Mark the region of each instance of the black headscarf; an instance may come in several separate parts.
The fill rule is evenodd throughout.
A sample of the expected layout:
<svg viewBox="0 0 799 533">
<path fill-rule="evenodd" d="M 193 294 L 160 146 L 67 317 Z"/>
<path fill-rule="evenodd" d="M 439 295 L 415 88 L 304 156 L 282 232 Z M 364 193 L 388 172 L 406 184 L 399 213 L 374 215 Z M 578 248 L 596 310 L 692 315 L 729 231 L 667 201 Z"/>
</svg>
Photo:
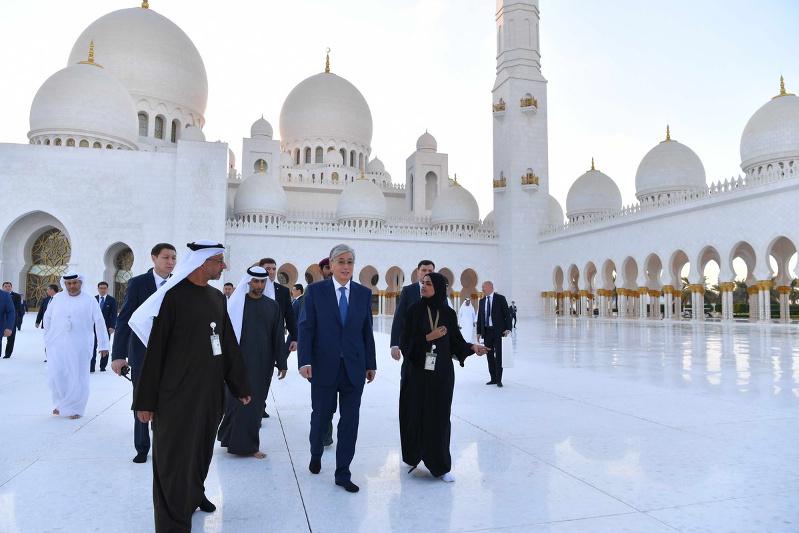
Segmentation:
<svg viewBox="0 0 799 533">
<path fill-rule="evenodd" d="M 429 297 L 423 297 L 422 302 L 429 308 L 434 311 L 448 308 L 447 297 L 447 293 L 448 281 L 444 276 L 438 273 L 433 272 L 426 275 L 430 277 L 435 291 L 433 295 Z"/>
</svg>

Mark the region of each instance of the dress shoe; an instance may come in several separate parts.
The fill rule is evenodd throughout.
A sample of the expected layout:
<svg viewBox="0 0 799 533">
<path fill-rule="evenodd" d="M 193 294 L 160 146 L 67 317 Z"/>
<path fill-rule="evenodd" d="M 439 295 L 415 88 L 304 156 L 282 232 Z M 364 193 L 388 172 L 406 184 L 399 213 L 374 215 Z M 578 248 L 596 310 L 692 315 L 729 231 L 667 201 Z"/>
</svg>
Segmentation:
<svg viewBox="0 0 799 533">
<path fill-rule="evenodd" d="M 101 372 L 106 372 L 106 369 L 105 368 L 101 368 L 100 371 Z"/>
<path fill-rule="evenodd" d="M 200 504 L 199 507 L 200 510 L 207 513 L 211 513 L 215 511 L 217 507 L 213 503 L 209 501 L 205 495 L 203 495 L 203 499 Z"/>
<path fill-rule="evenodd" d="M 321 459 L 319 458 L 314 458 L 312 457 L 309 464 L 309 471 L 314 474 L 318 474 L 320 472 L 321 468 Z"/>
<path fill-rule="evenodd" d="M 264 409 L 263 415 L 262 413 L 262 418 L 270 418 L 270 416 Z"/>
<path fill-rule="evenodd" d="M 359 487 L 353 483 L 349 480 L 345 481 L 340 481 L 336 480 L 335 484 L 344 488 L 348 492 L 352 493 L 356 493 L 359 491 Z"/>
<path fill-rule="evenodd" d="M 498 386 L 496 387 L 502 388 L 503 386 L 502 382 L 498 382 L 496 385 Z"/>
<path fill-rule="evenodd" d="M 148 454 L 146 453 L 137 453 L 137 455 L 131 460 L 135 463 L 146 463 Z"/>
<path fill-rule="evenodd" d="M 486 385 L 496 385 L 497 383 L 496 381 L 492 380 L 488 382 L 486 382 Z"/>
</svg>

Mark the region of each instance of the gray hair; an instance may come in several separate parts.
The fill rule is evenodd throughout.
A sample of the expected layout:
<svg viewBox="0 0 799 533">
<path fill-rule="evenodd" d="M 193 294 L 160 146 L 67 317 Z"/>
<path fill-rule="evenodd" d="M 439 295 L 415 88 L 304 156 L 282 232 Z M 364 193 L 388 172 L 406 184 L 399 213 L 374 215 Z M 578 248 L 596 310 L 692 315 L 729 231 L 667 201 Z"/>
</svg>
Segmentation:
<svg viewBox="0 0 799 533">
<path fill-rule="evenodd" d="M 339 256 L 348 252 L 353 255 L 353 261 L 355 258 L 355 252 L 353 248 L 346 244 L 341 243 L 337 245 L 332 248 L 329 255 L 329 259 L 331 263 Z"/>
</svg>

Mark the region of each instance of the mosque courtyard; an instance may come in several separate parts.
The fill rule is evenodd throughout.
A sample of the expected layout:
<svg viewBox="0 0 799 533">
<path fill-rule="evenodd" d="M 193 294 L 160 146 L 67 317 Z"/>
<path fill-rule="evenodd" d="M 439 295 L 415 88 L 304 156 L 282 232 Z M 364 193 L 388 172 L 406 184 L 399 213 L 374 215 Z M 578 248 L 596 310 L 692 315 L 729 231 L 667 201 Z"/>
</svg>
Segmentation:
<svg viewBox="0 0 799 533">
<path fill-rule="evenodd" d="M 517 532 L 774 532 L 799 530 L 799 335 L 797 326 L 582 319 L 520 320 L 514 339 L 514 367 L 505 370 L 504 389 L 488 386 L 485 359 L 472 357 L 457 371 L 452 417 L 453 485 L 432 478 L 423 467 L 409 475 L 401 461 L 397 420 L 400 366 L 388 356 L 388 322 L 377 321 L 378 372 L 376 381 L 364 388 L 358 445 L 351 471 L 361 493 L 350 495 L 333 484 L 334 449 L 324 455 L 321 475 L 308 472 L 309 385 L 292 370 L 284 381 L 274 380 L 260 439 L 266 460 L 233 457 L 217 447 L 205 491 L 218 508 L 214 514 L 194 513 L 194 530 L 211 532 L 488 531 Z M 13 357 L 0 362 L 0 532 L 140 532 L 152 530 L 151 464 L 133 464 L 131 383 L 109 372 L 93 374 L 87 416 L 75 421 L 50 416 L 41 331 L 32 328 L 33 316 L 27 316 Z M 292 355 L 289 369 L 297 369 Z"/>
</svg>

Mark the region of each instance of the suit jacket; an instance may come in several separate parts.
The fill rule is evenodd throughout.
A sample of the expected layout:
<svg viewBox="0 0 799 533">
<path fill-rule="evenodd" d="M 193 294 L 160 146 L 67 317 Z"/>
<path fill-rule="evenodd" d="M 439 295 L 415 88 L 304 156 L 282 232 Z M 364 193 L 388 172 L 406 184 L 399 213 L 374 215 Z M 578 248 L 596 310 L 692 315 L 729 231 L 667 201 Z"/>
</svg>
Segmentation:
<svg viewBox="0 0 799 533">
<path fill-rule="evenodd" d="M 291 302 L 291 306 L 295 319 L 299 318 L 304 304 L 304 294 L 294 301 Z M 297 340 L 296 336 L 289 334 L 286 341 L 286 345 L 285 349 L 288 350 L 290 343 Z"/>
<path fill-rule="evenodd" d="M 44 315 L 49 304 L 52 299 L 52 296 L 46 296 L 41 303 L 38 311 L 35 323 L 37 327 L 43 322 Z"/>
<path fill-rule="evenodd" d="M 151 268 L 145 273 L 130 279 L 122 308 L 117 318 L 112 353 L 112 360 L 127 359 L 131 365 L 140 365 L 143 361 L 146 347 L 129 327 L 128 322 L 134 311 L 151 295 L 156 291 L 155 279 Z"/>
<path fill-rule="evenodd" d="M 306 291 L 298 329 L 298 366 L 312 365 L 312 384 L 324 386 L 335 386 L 342 358 L 350 381 L 354 386 L 362 389 L 365 381 L 365 373 L 367 369 L 376 370 L 376 353 L 372 325 L 371 290 L 351 280 L 346 323 L 341 323 L 337 295 L 332 278 L 309 285 Z"/>
<path fill-rule="evenodd" d="M 10 294 L 5 291 L 0 290 L 0 336 L 2 336 L 2 332 L 7 329 L 12 331 L 16 326 L 16 314 L 14 305 Z"/>
<path fill-rule="evenodd" d="M 392 323 L 390 339 L 390 346 L 399 346 L 404 326 L 406 312 L 412 305 L 421 300 L 421 292 L 419 283 L 412 283 L 402 288 L 393 319 Z"/>
<path fill-rule="evenodd" d="M 276 282 L 274 283 L 275 291 L 275 301 L 279 304 L 285 323 L 285 328 L 288 332 L 290 337 L 297 338 L 297 320 L 292 305 L 290 293 L 288 288 Z"/>
<path fill-rule="evenodd" d="M 503 295 L 493 292 L 491 312 L 491 319 L 494 330 L 501 333 L 512 329 L 512 323 L 509 308 L 506 300 Z M 485 307 L 487 298 L 483 297 L 479 302 L 479 309 L 477 323 L 477 334 L 481 336 L 485 335 L 486 320 L 485 319 L 486 312 Z"/>
<path fill-rule="evenodd" d="M 104 305 L 100 308 L 105 321 L 106 328 L 116 328 L 117 316 L 117 303 L 114 297 L 107 294 L 104 300 Z M 94 297 L 99 304 L 99 294 Z"/>
<path fill-rule="evenodd" d="M 22 298 L 20 294 L 12 291 L 10 294 L 14 306 L 15 314 L 15 323 L 14 321 L 15 328 L 21 326 L 25 313 L 25 307 Z"/>
</svg>

